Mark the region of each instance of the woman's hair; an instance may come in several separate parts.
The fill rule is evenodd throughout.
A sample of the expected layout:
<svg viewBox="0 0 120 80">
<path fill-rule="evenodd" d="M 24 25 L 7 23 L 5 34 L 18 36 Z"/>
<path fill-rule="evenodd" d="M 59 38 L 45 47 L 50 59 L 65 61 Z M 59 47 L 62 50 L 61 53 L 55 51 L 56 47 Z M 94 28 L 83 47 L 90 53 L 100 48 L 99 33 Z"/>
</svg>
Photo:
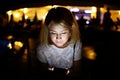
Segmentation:
<svg viewBox="0 0 120 80">
<path fill-rule="evenodd" d="M 49 30 L 48 26 L 52 23 L 58 24 L 66 28 L 70 29 L 71 33 L 72 34 L 69 42 L 71 43 L 75 43 L 76 41 L 80 39 L 80 34 L 78 24 L 76 20 L 74 14 L 73 16 L 72 12 L 69 12 L 71 11 L 63 7 L 57 7 L 50 9 L 47 15 L 46 16 L 43 26 L 43 28 L 42 26 L 40 33 L 41 31 L 40 36 L 40 43 L 47 45 L 51 44 L 48 42 L 50 41 L 49 36 Z"/>
</svg>

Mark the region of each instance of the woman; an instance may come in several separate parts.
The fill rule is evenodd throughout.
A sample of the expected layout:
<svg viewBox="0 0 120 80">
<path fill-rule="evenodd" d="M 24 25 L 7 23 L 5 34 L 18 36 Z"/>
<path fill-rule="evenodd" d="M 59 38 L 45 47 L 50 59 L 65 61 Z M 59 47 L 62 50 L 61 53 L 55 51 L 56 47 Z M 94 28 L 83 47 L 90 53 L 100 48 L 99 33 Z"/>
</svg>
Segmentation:
<svg viewBox="0 0 120 80">
<path fill-rule="evenodd" d="M 41 29 L 40 38 L 40 43 L 37 48 L 37 59 L 45 66 L 43 67 L 49 70 L 49 71 L 53 71 L 53 72 L 59 69 L 60 70 L 66 70 L 65 75 L 68 75 L 74 73 L 74 74 L 79 72 L 80 66 L 81 53 L 82 49 L 82 44 L 80 40 L 80 34 L 78 25 L 76 20 L 74 16 L 68 9 L 62 7 L 58 7 L 50 9 L 45 19 L 44 25 Z"/>
</svg>

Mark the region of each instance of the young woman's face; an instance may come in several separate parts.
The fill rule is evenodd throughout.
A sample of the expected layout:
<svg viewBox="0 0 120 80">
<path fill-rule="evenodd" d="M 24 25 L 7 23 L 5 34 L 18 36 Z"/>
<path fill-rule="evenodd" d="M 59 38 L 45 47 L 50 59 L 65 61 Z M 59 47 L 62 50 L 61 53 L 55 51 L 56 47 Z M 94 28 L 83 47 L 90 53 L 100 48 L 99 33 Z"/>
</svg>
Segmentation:
<svg viewBox="0 0 120 80">
<path fill-rule="evenodd" d="M 69 29 L 65 28 L 60 25 L 53 24 L 50 26 L 49 27 L 50 38 L 54 45 L 60 48 L 63 48 L 67 46 L 68 44 L 68 40 L 70 39 L 71 35 L 71 33 Z"/>
</svg>

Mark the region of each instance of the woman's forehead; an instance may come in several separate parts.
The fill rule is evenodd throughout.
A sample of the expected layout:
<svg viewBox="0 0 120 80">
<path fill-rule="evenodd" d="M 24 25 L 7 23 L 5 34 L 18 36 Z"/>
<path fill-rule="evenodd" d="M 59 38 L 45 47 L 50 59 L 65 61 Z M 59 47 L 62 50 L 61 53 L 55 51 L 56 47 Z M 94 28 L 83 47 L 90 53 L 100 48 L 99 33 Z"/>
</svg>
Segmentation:
<svg viewBox="0 0 120 80">
<path fill-rule="evenodd" d="M 69 30 L 69 29 L 63 26 L 58 24 L 56 24 L 49 26 L 49 29 L 52 30 Z"/>
</svg>

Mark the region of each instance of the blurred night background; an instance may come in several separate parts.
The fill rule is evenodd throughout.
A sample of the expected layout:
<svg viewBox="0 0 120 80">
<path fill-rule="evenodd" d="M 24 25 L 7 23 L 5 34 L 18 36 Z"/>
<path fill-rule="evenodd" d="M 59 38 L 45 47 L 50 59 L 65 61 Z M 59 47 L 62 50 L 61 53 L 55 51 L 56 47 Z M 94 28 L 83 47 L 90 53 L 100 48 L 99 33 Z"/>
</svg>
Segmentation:
<svg viewBox="0 0 120 80">
<path fill-rule="evenodd" d="M 120 44 L 120 8 L 119 1 L 117 0 L 0 0 L 0 72 L 1 80 L 9 79 L 16 80 L 40 80 L 41 78 L 40 74 L 42 74 L 39 69 L 38 63 L 36 61 L 36 56 L 35 49 L 39 39 L 39 35 L 41 27 L 47 13 L 51 8 L 59 6 L 65 7 L 69 9 L 73 14 L 74 12 L 75 17 L 78 22 L 81 36 L 81 40 L 83 45 L 82 62 L 82 76 L 80 76 L 82 80 L 97 80 L 108 79 L 119 80 L 119 75 L 120 69 L 119 62 L 120 57 L 119 52 L 120 52 L 119 48 Z M 110 13 L 109 18 L 105 18 L 104 14 L 107 12 Z"/>
</svg>

